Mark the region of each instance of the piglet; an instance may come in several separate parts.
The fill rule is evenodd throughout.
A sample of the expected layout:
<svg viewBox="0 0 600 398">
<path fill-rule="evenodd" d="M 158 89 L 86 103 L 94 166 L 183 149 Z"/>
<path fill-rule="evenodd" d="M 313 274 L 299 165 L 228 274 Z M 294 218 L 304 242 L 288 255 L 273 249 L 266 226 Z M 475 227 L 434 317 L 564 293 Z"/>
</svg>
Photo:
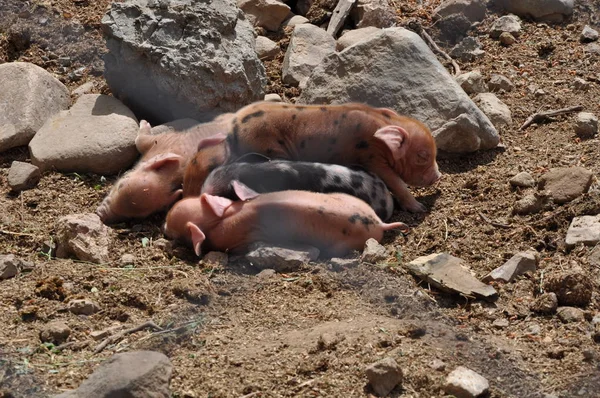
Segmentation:
<svg viewBox="0 0 600 398">
<path fill-rule="evenodd" d="M 139 218 L 146 217 L 169 206 L 181 197 L 182 191 L 183 174 L 188 162 L 196 153 L 197 146 L 203 139 L 227 130 L 228 118 L 233 114 L 226 114 L 221 116 L 213 122 L 200 124 L 181 132 L 167 132 L 155 135 L 151 133 L 151 125 L 143 119 L 140 123 L 140 128 L 135 144 L 142 157 L 134 168 L 121 177 L 97 209 L 96 213 L 105 224 L 115 223 L 130 218 Z"/>
<path fill-rule="evenodd" d="M 178 201 L 167 214 L 164 232 L 167 237 L 191 243 L 196 254 L 200 257 L 202 244 L 213 250 L 242 253 L 248 250 L 249 245 L 258 241 L 283 244 L 306 244 L 319 248 L 326 256 L 343 256 L 353 249 L 362 250 L 366 241 L 371 238 L 381 241 L 384 231 L 396 228 L 409 229 L 403 222 L 383 223 L 370 206 L 363 201 L 350 195 L 339 193 L 324 194 L 305 191 L 285 191 L 262 194 L 258 194 L 239 182 L 234 180 L 233 185 L 236 194 L 243 200 L 234 202 L 229 199 L 204 193 L 199 197 L 191 197 Z"/>
<path fill-rule="evenodd" d="M 341 165 L 294 161 L 276 160 L 260 163 L 236 162 L 219 167 L 212 171 L 203 184 L 202 193 L 223 197 L 234 200 L 238 199 L 231 182 L 237 180 L 258 193 L 264 193 L 288 190 L 300 190 L 324 193 L 344 193 L 357 197 L 370 205 L 375 211 L 378 217 L 385 221 L 392 216 L 394 206 L 392 196 L 382 180 L 374 174 L 358 169 L 352 169 Z"/>
</svg>

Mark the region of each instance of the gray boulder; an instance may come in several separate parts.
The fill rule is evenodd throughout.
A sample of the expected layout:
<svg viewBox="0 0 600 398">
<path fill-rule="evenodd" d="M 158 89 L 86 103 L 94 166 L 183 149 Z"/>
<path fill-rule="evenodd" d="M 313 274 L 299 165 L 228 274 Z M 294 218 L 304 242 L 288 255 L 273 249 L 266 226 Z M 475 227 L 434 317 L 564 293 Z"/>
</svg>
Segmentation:
<svg viewBox="0 0 600 398">
<path fill-rule="evenodd" d="M 95 173 L 105 175 L 116 174 L 121 170 L 129 168 L 139 155 L 134 142 L 139 130 L 137 120 L 130 110 L 114 97 L 98 94 L 87 94 L 80 97 L 70 110 L 61 112 L 50 119 L 45 123 L 29 144 L 29 149 L 33 164 L 39 167 L 42 172 L 52 168 L 61 171 L 68 172 Z"/>
<path fill-rule="evenodd" d="M 540 21 L 555 22 L 561 22 L 565 17 L 570 16 L 573 12 L 574 4 L 574 0 L 497 0 L 496 3 L 507 11 L 523 17 L 531 17 L 536 20 Z"/>
<path fill-rule="evenodd" d="M 55 398 L 87 398 L 91 397 L 100 398 L 167 398 L 171 396 L 169 386 L 172 370 L 172 365 L 168 357 L 161 353 L 150 351 L 133 351 L 115 355 L 103 363 L 75 390 L 55 396 Z"/>
<path fill-rule="evenodd" d="M 296 25 L 292 34 L 282 67 L 282 79 L 284 83 L 303 88 L 308 78 L 313 70 L 327 55 L 335 52 L 335 39 L 323 29 L 311 24 Z"/>
<path fill-rule="evenodd" d="M 45 70 L 36 65 L 22 62 L 8 62 L 0 65 L 0 122 L 0 152 L 19 146 L 27 145 L 39 129 L 46 121 L 50 117 L 62 110 L 68 109 L 71 103 L 69 91 L 62 83 Z"/>
<path fill-rule="evenodd" d="M 217 114 L 235 110 L 249 103 L 263 98 L 266 80 L 264 67 L 256 55 L 253 29 L 234 0 L 159 2 L 152 0 L 133 0 L 126 2 L 113 2 L 102 22 L 107 41 L 108 53 L 104 56 L 106 80 L 114 95 L 122 100 L 140 117 L 157 124 L 188 117 L 203 122 L 211 120 Z"/>
<path fill-rule="evenodd" d="M 401 114 L 408 115 L 426 123 L 431 130 L 443 129 L 434 133 L 439 150 L 454 152 L 468 152 L 495 147 L 499 142 L 499 135 L 487 116 L 481 112 L 473 102 L 441 64 L 429 48 L 417 34 L 403 28 L 389 28 L 340 52 L 329 55 L 315 68 L 297 102 L 302 103 L 339 103 L 355 101 L 367 103 L 371 105 L 391 108 Z"/>
</svg>

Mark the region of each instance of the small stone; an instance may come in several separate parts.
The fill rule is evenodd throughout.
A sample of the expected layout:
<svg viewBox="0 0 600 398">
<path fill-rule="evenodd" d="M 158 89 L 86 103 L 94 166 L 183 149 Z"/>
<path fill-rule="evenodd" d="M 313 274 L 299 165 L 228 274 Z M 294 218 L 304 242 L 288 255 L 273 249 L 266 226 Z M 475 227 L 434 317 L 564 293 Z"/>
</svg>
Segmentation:
<svg viewBox="0 0 600 398">
<path fill-rule="evenodd" d="M 19 261 L 14 255 L 11 254 L 7 255 L 0 255 L 0 280 L 8 279 L 13 277 L 17 275 L 18 271 L 18 265 Z"/>
<path fill-rule="evenodd" d="M 436 358 L 437 359 L 433 359 L 428 365 L 431 369 L 438 371 L 444 371 L 446 368 L 446 363 Z"/>
<path fill-rule="evenodd" d="M 40 332 L 40 340 L 45 343 L 51 343 L 55 345 L 61 344 L 67 340 L 72 330 L 64 322 L 58 321 L 54 321 L 45 325 Z"/>
<path fill-rule="evenodd" d="M 557 311 L 557 315 L 560 320 L 564 323 L 580 322 L 585 320 L 584 313 L 581 309 L 573 307 L 558 307 Z"/>
<path fill-rule="evenodd" d="M 580 37 L 580 41 L 583 43 L 587 43 L 592 42 L 598 40 L 599 36 L 599 32 L 587 25 L 585 25 L 583 29 Z"/>
<path fill-rule="evenodd" d="M 444 390 L 447 394 L 451 394 L 458 398 L 463 398 L 478 397 L 487 393 L 489 389 L 489 381 L 477 373 L 463 366 L 459 366 L 447 376 L 444 386 Z"/>
<path fill-rule="evenodd" d="M 269 279 L 276 275 L 276 271 L 273 269 L 264 269 L 255 276 L 260 279 L 265 280 Z"/>
<path fill-rule="evenodd" d="M 509 46 L 515 43 L 516 42 L 516 38 L 511 33 L 507 32 L 502 32 L 499 37 L 499 40 L 502 45 Z"/>
<path fill-rule="evenodd" d="M 491 92 L 503 90 L 507 92 L 513 90 L 514 84 L 506 77 L 502 75 L 496 74 L 492 74 L 488 82 L 488 86 Z"/>
<path fill-rule="evenodd" d="M 564 168 L 552 168 L 539 179 L 538 186 L 539 190 L 545 189 L 556 204 L 561 204 L 569 202 L 587 192 L 592 182 L 593 174 L 592 172 L 582 167 L 566 167 Z"/>
<path fill-rule="evenodd" d="M 331 258 L 329 261 L 330 265 L 331 264 L 334 271 L 341 271 L 349 268 L 353 268 L 357 267 L 360 263 L 358 258 L 345 259 L 339 258 Z"/>
<path fill-rule="evenodd" d="M 134 265 L 136 261 L 136 256 L 132 254 L 123 254 L 120 260 L 120 263 L 122 267 L 130 265 Z"/>
<path fill-rule="evenodd" d="M 598 133 L 598 117 L 592 113 L 586 112 L 580 112 L 577 116 L 574 129 L 577 136 L 581 138 L 590 138 Z"/>
<path fill-rule="evenodd" d="M 223 267 L 227 266 L 229 260 L 228 258 L 228 254 L 226 253 L 215 251 L 210 251 L 212 252 L 208 252 L 202 259 L 202 262 L 206 264 L 213 264 L 218 266 Z"/>
<path fill-rule="evenodd" d="M 479 93 L 483 93 L 488 91 L 488 87 L 483 78 L 480 71 L 476 70 L 475 71 L 467 72 L 460 75 L 455 78 L 456 81 L 467 94 Z"/>
<path fill-rule="evenodd" d="M 514 187 L 534 187 L 535 185 L 535 181 L 530 173 L 526 172 L 521 172 L 509 179 L 509 181 L 510 185 Z"/>
<path fill-rule="evenodd" d="M 544 290 L 548 292 L 555 292 L 559 305 L 573 306 L 571 305 L 586 307 L 590 302 L 592 297 L 593 285 L 590 277 L 581 269 L 577 267 L 569 271 L 556 271 L 548 274 L 544 286 Z"/>
<path fill-rule="evenodd" d="M 512 124 L 512 119 L 511 112 L 507 105 L 502 102 L 494 93 L 479 93 L 473 100 L 481 110 L 490 120 L 496 128 Z"/>
<path fill-rule="evenodd" d="M 78 315 L 91 315 L 99 311 L 100 309 L 98 305 L 92 301 L 85 299 L 78 299 L 72 300 L 68 303 L 68 308 L 73 314 Z"/>
<path fill-rule="evenodd" d="M 546 314 L 551 314 L 555 312 L 558 306 L 558 300 L 556 294 L 552 292 L 540 294 L 533 303 L 531 307 L 532 311 L 539 313 Z"/>
<path fill-rule="evenodd" d="M 41 170 L 36 166 L 26 162 L 13 161 L 8 173 L 8 184 L 13 192 L 19 192 L 33 188 L 39 183 L 41 176 Z"/>
<path fill-rule="evenodd" d="M 566 248 L 572 248 L 577 245 L 582 243 L 589 246 L 595 246 L 600 240 L 600 215 L 594 216 L 586 216 L 574 217 L 569 226 L 565 240 Z"/>
<path fill-rule="evenodd" d="M 529 335 L 539 335 L 541 332 L 541 327 L 539 324 L 535 323 L 530 325 L 529 325 L 526 330 L 525 333 Z"/>
<path fill-rule="evenodd" d="M 509 322 L 507 319 L 503 318 L 499 318 L 495 320 L 494 320 L 492 324 L 495 327 L 499 329 L 501 329 L 505 328 L 509 326 Z"/>
<path fill-rule="evenodd" d="M 278 102 L 283 102 L 283 101 L 279 94 L 273 93 L 269 93 L 271 94 L 266 94 L 264 98 L 265 101 Z"/>
<path fill-rule="evenodd" d="M 295 270 L 308 263 L 317 259 L 320 253 L 318 249 L 310 246 L 302 245 L 274 246 L 261 242 L 257 242 L 251 246 L 250 250 L 245 256 L 254 267 L 261 269 L 270 268 L 280 272 L 287 272 Z"/>
<path fill-rule="evenodd" d="M 154 240 L 152 245 L 157 248 L 170 255 L 173 251 L 173 244 L 172 242 L 168 240 L 163 238 L 159 238 L 159 239 Z"/>
<path fill-rule="evenodd" d="M 468 36 L 459 43 L 451 50 L 450 54 L 453 58 L 457 58 L 463 62 L 471 62 L 478 58 L 482 57 L 486 53 L 482 49 L 481 43 L 474 37 Z"/>
<path fill-rule="evenodd" d="M 369 238 L 365 244 L 365 248 L 361 256 L 361 261 L 366 263 L 375 264 L 385 261 L 389 256 L 388 250 L 373 238 Z"/>
<path fill-rule="evenodd" d="M 368 366 L 365 372 L 371 386 L 376 394 L 380 396 L 386 396 L 399 384 L 403 382 L 403 374 L 401 369 L 394 359 L 388 357 Z"/>
<path fill-rule="evenodd" d="M 275 58 L 279 53 L 280 49 L 277 43 L 268 38 L 264 36 L 258 36 L 255 40 L 255 48 L 259 59 L 264 60 L 271 60 Z"/>
<path fill-rule="evenodd" d="M 501 266 L 495 269 L 482 279 L 483 282 L 498 281 L 509 282 L 513 281 L 516 277 L 525 273 L 526 272 L 535 272 L 539 259 L 538 253 L 534 251 L 528 251 L 515 254 L 514 256 Z"/>
<path fill-rule="evenodd" d="M 548 203 L 548 196 L 543 192 L 536 192 L 527 195 L 515 202 L 512 210 L 514 214 L 519 214 L 523 215 L 535 213 L 541 211 L 544 206 Z"/>
<path fill-rule="evenodd" d="M 521 27 L 521 21 L 519 17 L 513 14 L 509 14 L 501 17 L 496 20 L 492 25 L 490 31 L 490 37 L 495 38 L 499 38 L 502 33 L 506 32 L 513 35 L 513 36 L 518 37 L 520 33 Z"/>
<path fill-rule="evenodd" d="M 576 91 L 580 91 L 587 92 L 590 88 L 590 83 L 584 79 L 577 77 L 573 80 L 573 86 Z"/>
</svg>

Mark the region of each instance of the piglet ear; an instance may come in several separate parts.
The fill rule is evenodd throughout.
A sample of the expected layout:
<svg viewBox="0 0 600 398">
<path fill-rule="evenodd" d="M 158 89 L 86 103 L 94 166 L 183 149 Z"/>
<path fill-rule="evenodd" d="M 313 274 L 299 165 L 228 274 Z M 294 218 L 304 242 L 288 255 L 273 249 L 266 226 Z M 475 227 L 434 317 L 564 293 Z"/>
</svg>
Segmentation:
<svg viewBox="0 0 600 398">
<path fill-rule="evenodd" d="M 198 226 L 191 222 L 189 222 L 185 225 L 190 233 L 191 238 L 195 254 L 199 257 L 201 254 L 201 246 L 204 241 L 206 237 L 205 235 Z"/>
<path fill-rule="evenodd" d="M 221 143 L 227 138 L 227 134 L 223 133 L 218 133 L 216 134 L 208 137 L 201 140 L 198 145 L 198 150 L 208 147 L 220 144 Z"/>
<path fill-rule="evenodd" d="M 237 196 L 243 201 L 249 200 L 259 196 L 259 193 L 258 193 L 239 181 L 237 180 L 233 180 L 231 184 Z"/>
<path fill-rule="evenodd" d="M 179 164 L 182 158 L 182 156 L 172 153 L 168 153 L 164 154 L 158 155 L 152 158 L 145 162 L 144 169 L 148 171 L 157 170 L 167 166 Z"/>
<path fill-rule="evenodd" d="M 151 125 L 145 120 L 141 120 L 138 134 L 135 140 L 136 147 L 141 154 L 145 153 L 154 145 L 155 141 L 155 137 L 151 133 Z"/>
<path fill-rule="evenodd" d="M 217 217 L 223 217 L 224 214 L 227 208 L 234 202 L 229 199 L 217 196 L 206 194 L 202 194 L 200 198 L 202 204 L 208 205 L 213 212 Z"/>
<path fill-rule="evenodd" d="M 404 156 L 407 146 L 408 132 L 402 127 L 393 125 L 389 125 L 381 128 L 375 132 L 374 137 L 382 141 L 389 150 L 389 154 L 394 161 Z"/>
</svg>

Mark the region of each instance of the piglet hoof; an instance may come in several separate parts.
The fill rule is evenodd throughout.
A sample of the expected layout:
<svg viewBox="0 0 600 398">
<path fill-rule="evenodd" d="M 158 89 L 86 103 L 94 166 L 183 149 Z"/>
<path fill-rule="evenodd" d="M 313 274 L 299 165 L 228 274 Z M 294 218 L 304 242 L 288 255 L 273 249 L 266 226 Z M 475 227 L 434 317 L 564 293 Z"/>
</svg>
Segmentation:
<svg viewBox="0 0 600 398">
<path fill-rule="evenodd" d="M 141 120 L 140 123 L 140 133 L 143 134 L 149 134 L 151 130 L 151 126 L 150 123 L 145 120 Z"/>
<path fill-rule="evenodd" d="M 403 204 L 402 207 L 403 210 L 413 213 L 422 213 L 427 212 L 427 207 L 421 203 L 415 200 L 407 204 Z"/>
</svg>

